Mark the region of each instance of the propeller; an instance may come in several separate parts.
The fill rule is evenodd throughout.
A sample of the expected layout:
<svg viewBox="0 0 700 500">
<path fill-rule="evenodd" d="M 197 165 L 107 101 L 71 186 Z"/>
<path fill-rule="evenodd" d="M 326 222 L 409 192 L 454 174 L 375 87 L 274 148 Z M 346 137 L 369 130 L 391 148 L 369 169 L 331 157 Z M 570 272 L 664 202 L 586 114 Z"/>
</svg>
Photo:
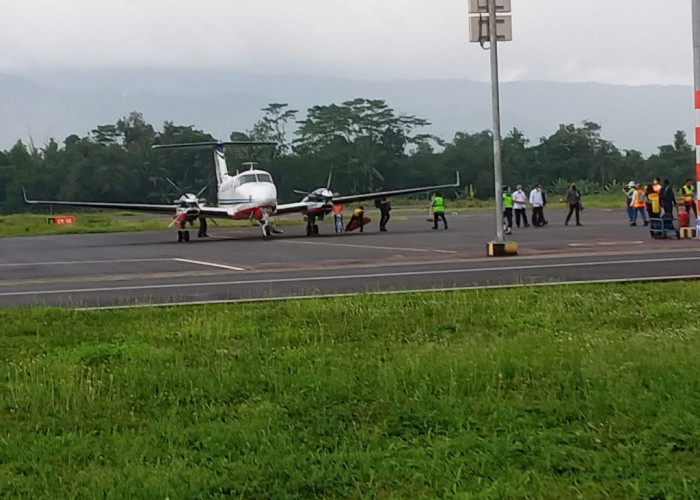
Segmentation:
<svg viewBox="0 0 700 500">
<path fill-rule="evenodd" d="M 194 198 L 197 204 L 206 203 L 206 199 L 200 197 L 201 194 L 207 189 L 208 185 L 206 185 L 195 194 L 190 193 L 186 193 L 176 200 L 175 199 L 174 203 L 179 203 L 183 201 L 192 201 L 192 198 Z M 171 180 L 170 178 L 166 177 L 165 179 L 176 191 L 181 193 L 183 191 L 178 184 Z"/>
<path fill-rule="evenodd" d="M 293 190 L 294 193 L 304 195 L 308 201 L 321 202 L 328 202 L 332 201 L 333 197 L 339 195 L 339 193 L 335 193 L 330 189 L 332 177 L 332 169 L 329 174 L 326 186 L 318 188 L 312 191 Z"/>
</svg>

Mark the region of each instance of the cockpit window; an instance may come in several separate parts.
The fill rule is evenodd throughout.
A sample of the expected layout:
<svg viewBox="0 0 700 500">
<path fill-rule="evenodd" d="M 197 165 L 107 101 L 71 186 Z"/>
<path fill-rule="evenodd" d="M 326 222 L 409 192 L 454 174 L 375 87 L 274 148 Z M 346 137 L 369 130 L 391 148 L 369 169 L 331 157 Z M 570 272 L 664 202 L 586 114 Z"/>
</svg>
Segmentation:
<svg viewBox="0 0 700 500">
<path fill-rule="evenodd" d="M 256 182 L 256 175 L 254 174 L 244 174 L 239 177 L 239 182 L 241 185 L 246 183 L 255 182 Z"/>
<path fill-rule="evenodd" d="M 258 182 L 266 182 L 271 183 L 273 182 L 270 174 L 266 173 L 259 173 L 258 172 L 257 177 Z"/>
</svg>

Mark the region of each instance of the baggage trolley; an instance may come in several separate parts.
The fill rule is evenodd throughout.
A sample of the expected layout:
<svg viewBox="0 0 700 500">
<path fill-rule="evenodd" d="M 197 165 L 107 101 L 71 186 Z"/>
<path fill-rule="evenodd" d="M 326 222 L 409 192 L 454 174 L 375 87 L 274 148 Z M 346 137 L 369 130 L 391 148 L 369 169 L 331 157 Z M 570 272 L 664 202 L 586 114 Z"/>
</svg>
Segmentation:
<svg viewBox="0 0 700 500">
<path fill-rule="evenodd" d="M 655 239 L 669 239 L 673 236 L 680 240 L 680 231 L 674 226 L 674 222 L 678 219 L 670 217 L 664 217 L 660 218 L 650 218 L 650 229 L 651 237 Z M 672 236 L 668 236 L 670 232 Z"/>
</svg>

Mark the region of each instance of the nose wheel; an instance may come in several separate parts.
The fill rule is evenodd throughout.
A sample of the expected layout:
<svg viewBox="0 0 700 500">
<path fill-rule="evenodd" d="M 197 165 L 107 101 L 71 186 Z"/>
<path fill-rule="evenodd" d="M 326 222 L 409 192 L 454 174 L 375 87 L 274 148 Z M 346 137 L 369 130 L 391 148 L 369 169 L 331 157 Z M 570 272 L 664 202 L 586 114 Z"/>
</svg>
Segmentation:
<svg viewBox="0 0 700 500">
<path fill-rule="evenodd" d="M 184 230 L 180 229 L 182 230 L 178 230 L 178 242 L 188 242 L 190 241 L 189 232 L 188 230 Z"/>
</svg>

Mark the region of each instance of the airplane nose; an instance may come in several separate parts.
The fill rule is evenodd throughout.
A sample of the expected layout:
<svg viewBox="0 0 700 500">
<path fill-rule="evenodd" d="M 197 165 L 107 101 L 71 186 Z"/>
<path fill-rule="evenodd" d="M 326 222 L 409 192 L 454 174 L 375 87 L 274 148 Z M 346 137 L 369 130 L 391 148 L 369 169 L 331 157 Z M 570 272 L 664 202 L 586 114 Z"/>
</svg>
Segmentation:
<svg viewBox="0 0 700 500">
<path fill-rule="evenodd" d="M 261 183 L 254 186 L 255 187 L 251 186 L 250 197 L 255 200 L 262 205 L 276 205 L 277 201 L 277 195 L 276 188 L 274 184 L 268 183 Z"/>
</svg>

